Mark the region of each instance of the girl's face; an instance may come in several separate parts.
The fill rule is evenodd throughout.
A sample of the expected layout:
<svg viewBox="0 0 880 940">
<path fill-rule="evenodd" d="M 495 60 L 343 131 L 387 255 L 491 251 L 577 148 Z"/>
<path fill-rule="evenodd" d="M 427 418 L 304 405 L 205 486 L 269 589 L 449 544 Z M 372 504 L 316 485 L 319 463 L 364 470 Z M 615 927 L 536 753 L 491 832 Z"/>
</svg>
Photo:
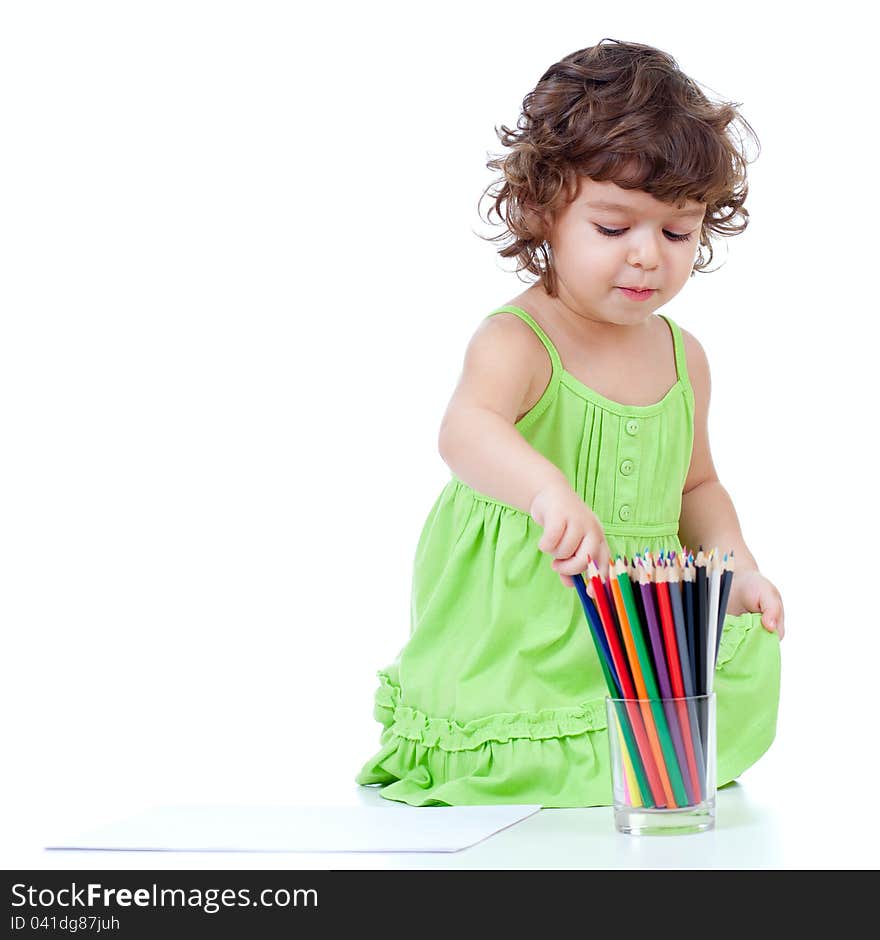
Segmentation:
<svg viewBox="0 0 880 940">
<path fill-rule="evenodd" d="M 662 202 L 641 190 L 626 190 L 609 181 L 597 182 L 582 176 L 576 198 L 555 216 L 548 239 L 558 280 L 558 297 L 566 306 L 586 319 L 626 326 L 637 325 L 675 296 L 689 279 L 699 247 L 700 228 L 707 204 L 691 201 L 681 210 Z M 644 299 L 635 299 L 621 288 L 649 288 L 654 291 Z"/>
</svg>

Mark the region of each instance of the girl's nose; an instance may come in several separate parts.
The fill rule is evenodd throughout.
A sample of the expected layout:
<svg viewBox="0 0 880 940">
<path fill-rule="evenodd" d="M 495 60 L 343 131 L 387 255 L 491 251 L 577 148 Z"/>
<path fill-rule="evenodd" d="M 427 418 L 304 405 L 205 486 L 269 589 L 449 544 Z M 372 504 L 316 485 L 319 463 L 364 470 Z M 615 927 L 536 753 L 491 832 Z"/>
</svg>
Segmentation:
<svg viewBox="0 0 880 940">
<path fill-rule="evenodd" d="M 633 234 L 628 246 L 627 261 L 631 266 L 639 266 L 649 269 L 656 267 L 659 261 L 660 250 L 656 237 L 650 233 Z"/>
</svg>

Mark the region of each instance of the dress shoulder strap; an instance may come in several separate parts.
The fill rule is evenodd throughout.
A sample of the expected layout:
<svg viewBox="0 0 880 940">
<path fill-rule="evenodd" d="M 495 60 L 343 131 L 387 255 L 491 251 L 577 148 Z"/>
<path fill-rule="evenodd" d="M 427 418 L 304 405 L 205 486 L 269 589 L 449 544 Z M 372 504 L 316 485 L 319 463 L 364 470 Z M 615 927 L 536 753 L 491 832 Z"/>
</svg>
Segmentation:
<svg viewBox="0 0 880 940">
<path fill-rule="evenodd" d="M 495 310 L 487 316 L 493 316 L 499 313 L 506 312 L 513 313 L 529 325 L 546 348 L 551 360 L 553 377 L 562 372 L 562 366 L 559 354 L 552 342 L 540 326 L 525 310 L 509 303 Z"/>
<path fill-rule="evenodd" d="M 521 432 L 526 433 L 531 426 L 544 414 L 556 399 L 563 372 L 560 356 L 550 339 L 534 319 L 523 309 L 514 305 L 505 305 L 491 312 L 488 316 L 493 316 L 499 313 L 506 312 L 512 313 L 529 325 L 545 347 L 551 360 L 551 377 L 539 400 L 533 406 L 515 425 Z"/>
<path fill-rule="evenodd" d="M 683 336 L 680 328 L 677 323 L 665 314 L 660 314 L 667 323 L 671 331 L 673 339 L 675 355 L 675 362 L 677 373 L 679 379 L 685 387 L 691 388 L 689 376 L 687 368 Z"/>
</svg>

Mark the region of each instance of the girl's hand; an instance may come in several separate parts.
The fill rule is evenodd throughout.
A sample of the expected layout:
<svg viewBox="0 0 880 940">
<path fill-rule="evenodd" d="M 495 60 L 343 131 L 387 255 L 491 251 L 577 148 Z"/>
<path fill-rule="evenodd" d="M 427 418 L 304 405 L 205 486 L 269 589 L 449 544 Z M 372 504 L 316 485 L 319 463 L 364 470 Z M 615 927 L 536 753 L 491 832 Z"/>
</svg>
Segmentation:
<svg viewBox="0 0 880 940">
<path fill-rule="evenodd" d="M 777 632 L 781 641 L 784 635 L 784 611 L 781 597 L 776 587 L 757 570 L 736 571 L 735 569 L 726 613 L 733 615 L 749 612 L 760 612 L 762 625 L 767 630 Z"/>
<path fill-rule="evenodd" d="M 571 587 L 575 584 L 572 575 L 583 573 L 588 567 L 588 554 L 596 564 L 602 577 L 607 579 L 610 560 L 610 552 L 601 523 L 593 512 L 565 481 L 549 485 L 536 494 L 530 507 L 530 515 L 545 531 L 538 544 L 538 549 L 555 557 L 551 567 L 559 573 L 564 586 Z M 592 587 L 589 580 L 585 579 L 588 595 L 593 596 Z"/>
</svg>

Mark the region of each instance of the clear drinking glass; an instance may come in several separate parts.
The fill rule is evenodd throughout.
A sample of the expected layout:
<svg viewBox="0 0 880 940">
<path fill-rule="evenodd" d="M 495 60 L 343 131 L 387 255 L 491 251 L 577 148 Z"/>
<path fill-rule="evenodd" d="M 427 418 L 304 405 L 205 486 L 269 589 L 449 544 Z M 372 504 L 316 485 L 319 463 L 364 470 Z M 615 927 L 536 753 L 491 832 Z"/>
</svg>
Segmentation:
<svg viewBox="0 0 880 940">
<path fill-rule="evenodd" d="M 664 699 L 634 699 L 606 698 L 607 719 L 612 771 L 614 817 L 617 830 L 629 834 L 667 834 L 701 832 L 714 828 L 716 808 L 716 713 L 715 692 L 704 695 Z"/>
</svg>

